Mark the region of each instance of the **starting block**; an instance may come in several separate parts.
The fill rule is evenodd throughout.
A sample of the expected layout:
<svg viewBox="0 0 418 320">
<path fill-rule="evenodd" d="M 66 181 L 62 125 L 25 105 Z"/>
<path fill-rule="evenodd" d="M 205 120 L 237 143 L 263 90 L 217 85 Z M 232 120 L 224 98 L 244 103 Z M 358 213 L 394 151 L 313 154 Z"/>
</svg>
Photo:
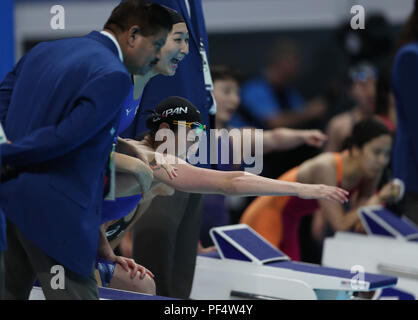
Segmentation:
<svg viewBox="0 0 418 320">
<path fill-rule="evenodd" d="M 395 286 L 397 282 L 397 277 L 366 273 L 360 276 L 357 272 L 320 266 L 314 264 L 294 262 L 282 252 L 273 246 L 247 225 L 241 224 L 211 229 L 210 234 L 217 248 L 217 252 L 198 256 L 191 295 L 191 299 L 219 299 L 223 300 L 236 299 L 287 299 L 306 300 L 329 299 L 350 299 L 354 292 L 367 292 Z"/>
<path fill-rule="evenodd" d="M 368 235 L 379 235 L 392 237 L 406 241 L 418 241 L 418 228 L 406 219 L 399 218 L 387 209 L 381 206 L 368 206 L 359 208 L 358 213 Z"/>
<path fill-rule="evenodd" d="M 368 235 L 345 232 L 336 233 L 334 237 L 325 239 L 322 261 L 323 265 L 341 268 L 350 268 L 355 265 L 360 267 L 369 272 L 376 272 L 387 275 L 398 277 L 398 283 L 395 288 L 378 290 L 372 299 L 418 299 L 418 227 L 407 220 L 400 218 L 387 209 L 381 206 L 367 206 L 359 208 L 358 213 Z"/>
</svg>

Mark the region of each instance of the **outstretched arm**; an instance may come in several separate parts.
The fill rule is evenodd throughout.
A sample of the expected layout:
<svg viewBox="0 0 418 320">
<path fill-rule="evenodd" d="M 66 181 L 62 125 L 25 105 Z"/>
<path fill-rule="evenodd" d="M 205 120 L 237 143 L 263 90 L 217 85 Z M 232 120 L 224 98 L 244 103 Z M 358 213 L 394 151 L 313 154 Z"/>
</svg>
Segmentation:
<svg viewBox="0 0 418 320">
<path fill-rule="evenodd" d="M 337 187 L 320 184 L 304 184 L 270 179 L 252 174 L 242 171 L 232 171 L 228 172 L 195 167 L 176 157 L 171 155 L 164 155 L 164 161 L 175 168 L 177 176 L 176 179 L 171 179 L 165 170 L 154 170 L 154 178 L 178 190 L 193 193 L 236 195 L 245 196 L 274 195 L 279 196 L 292 195 L 307 199 L 311 198 L 316 199 L 325 199 L 337 201 L 342 203 L 347 201 L 348 192 Z M 150 152 L 150 157 L 157 158 L 161 158 L 162 155 L 154 152 Z"/>
<path fill-rule="evenodd" d="M 195 167 L 179 159 L 169 155 L 166 160 L 170 163 L 178 163 L 172 165 L 177 168 L 178 177 L 173 180 L 167 179 L 167 176 L 158 172 L 154 172 L 154 177 L 176 189 L 187 192 L 196 193 L 211 194 L 215 193 L 227 195 L 252 196 L 267 195 L 283 196 L 290 195 L 297 196 L 303 198 L 325 199 L 337 201 L 342 203 L 347 201 L 348 192 L 337 187 L 320 184 L 315 185 L 311 184 L 304 184 L 270 179 L 252 174 L 242 171 L 232 171 L 228 172 L 206 169 Z"/>
<path fill-rule="evenodd" d="M 299 130 L 284 128 L 277 128 L 272 130 L 268 130 L 264 132 L 263 143 L 263 152 L 266 153 L 277 150 L 286 150 L 294 148 L 306 143 L 306 144 L 317 147 L 321 147 L 326 140 L 327 140 L 327 136 L 318 130 Z"/>
</svg>

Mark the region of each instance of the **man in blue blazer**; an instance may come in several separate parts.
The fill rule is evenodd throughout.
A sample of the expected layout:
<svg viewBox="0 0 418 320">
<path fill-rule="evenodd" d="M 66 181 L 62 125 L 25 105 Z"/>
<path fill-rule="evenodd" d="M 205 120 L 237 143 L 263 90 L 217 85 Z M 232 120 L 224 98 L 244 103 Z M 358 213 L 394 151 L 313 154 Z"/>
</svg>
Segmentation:
<svg viewBox="0 0 418 320">
<path fill-rule="evenodd" d="M 0 207 L 0 301 L 3 297 L 4 287 L 4 264 L 3 251 L 6 250 L 6 233 L 5 235 L 6 229 L 6 224 L 3 212 L 2 211 Z"/>
<path fill-rule="evenodd" d="M 393 157 L 393 172 L 394 176 L 402 180 L 405 184 L 405 194 L 402 207 L 402 213 L 418 225 L 418 125 L 418 92 L 417 88 L 418 80 L 418 41 L 418 34 L 416 34 L 414 41 L 403 46 L 398 52 L 395 58 L 393 66 L 392 82 L 394 95 L 396 101 L 397 121 L 396 136 Z M 415 34 L 418 27 L 414 26 Z M 418 14 L 418 7 L 416 9 Z"/>
<path fill-rule="evenodd" d="M 0 2 L 0 37 L 2 40 L 2 47 L 0 51 L 0 79 L 2 79 L 14 64 L 14 34 L 13 30 L 14 24 L 14 0 L 6 0 Z M 4 284 L 4 276 L 3 252 L 6 248 L 6 237 L 5 232 L 6 228 L 4 215 L 0 207 L 0 298 L 2 300 Z M 3 142 L 2 137 L 2 128 L 0 128 L 0 144 Z M 1 162 L 0 167 L 1 169 Z"/>
<path fill-rule="evenodd" d="M 199 236 L 201 213 L 201 195 L 177 191 L 173 197 L 157 197 L 144 215 L 134 228 L 133 237 L 133 258 L 154 272 L 158 294 L 179 298 L 188 298 L 192 284 Z M 170 96 L 181 96 L 191 101 L 199 110 L 205 125 L 210 129 L 210 115 L 215 113 L 211 90 L 211 82 L 208 61 L 202 57 L 208 55 L 208 43 L 201 0 L 154 0 L 154 2 L 167 6 L 177 11 L 184 17 L 190 34 L 189 53 L 179 66 L 174 76 L 170 77 L 158 76 L 149 81 L 144 90 L 138 114 L 151 110 L 162 100 Z M 135 124 L 126 134 L 131 136 L 147 131 L 144 117 L 139 116 Z M 201 164 L 200 166 L 209 167 L 209 165 Z M 149 243 L 153 243 L 153 247 L 149 247 Z M 209 161 L 209 149 L 207 153 Z"/>
<path fill-rule="evenodd" d="M 171 29 L 170 16 L 165 8 L 139 0 L 127 0 L 118 5 L 113 11 L 102 32 L 93 32 L 83 37 L 40 43 L 21 59 L 0 85 L 0 120 L 11 143 L 1 145 L 2 166 L 7 168 L 3 173 L 0 188 L 0 205 L 7 218 L 7 233 L 8 249 L 5 254 L 5 299 L 27 299 L 35 278 L 39 280 L 47 299 L 97 299 L 97 284 L 94 278 L 93 263 L 98 252 L 99 232 L 106 169 L 123 103 L 131 87 L 131 74 L 145 74 L 158 61 L 159 51 Z"/>
</svg>

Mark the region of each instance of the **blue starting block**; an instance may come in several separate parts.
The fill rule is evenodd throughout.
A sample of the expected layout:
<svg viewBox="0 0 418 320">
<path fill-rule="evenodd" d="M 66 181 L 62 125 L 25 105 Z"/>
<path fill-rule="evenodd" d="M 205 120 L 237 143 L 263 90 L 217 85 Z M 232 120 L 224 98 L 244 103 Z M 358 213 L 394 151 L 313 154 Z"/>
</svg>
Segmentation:
<svg viewBox="0 0 418 320">
<path fill-rule="evenodd" d="M 394 214 L 389 210 L 381 206 L 366 206 L 358 209 L 358 213 L 366 231 L 367 235 L 345 232 L 338 232 L 331 238 L 327 238 L 324 244 L 322 260 L 323 265 L 341 268 L 349 268 L 354 265 L 362 266 L 364 270 L 397 277 L 398 282 L 395 288 L 378 290 L 372 299 L 418 299 L 418 227 L 411 222 Z"/>
<path fill-rule="evenodd" d="M 418 227 L 410 222 L 400 218 L 389 210 L 381 206 L 367 206 L 359 208 L 358 213 L 366 230 L 369 235 L 380 235 L 393 237 L 409 241 L 418 241 Z"/>
<path fill-rule="evenodd" d="M 396 277 L 367 273 L 359 273 L 357 269 L 353 271 L 326 267 L 313 264 L 294 262 L 282 252 L 273 246 L 247 225 L 242 224 L 230 226 L 213 228 L 210 233 L 217 248 L 217 252 L 199 256 L 197 261 L 193 286 L 191 295 L 191 299 L 240 299 L 244 298 L 261 299 L 348 299 L 352 297 L 354 292 L 366 292 L 395 286 L 397 282 Z"/>
</svg>

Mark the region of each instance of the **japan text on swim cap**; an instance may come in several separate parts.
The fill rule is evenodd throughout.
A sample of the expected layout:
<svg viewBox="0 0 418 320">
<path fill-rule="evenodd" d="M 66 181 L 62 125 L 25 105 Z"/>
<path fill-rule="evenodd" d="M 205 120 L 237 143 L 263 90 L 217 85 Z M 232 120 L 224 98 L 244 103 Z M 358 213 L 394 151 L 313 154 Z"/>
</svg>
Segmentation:
<svg viewBox="0 0 418 320">
<path fill-rule="evenodd" d="M 147 127 L 150 129 L 163 122 L 173 123 L 173 121 L 183 121 L 187 123 L 197 122 L 202 123 L 202 118 L 200 112 L 190 101 L 184 98 L 176 96 L 172 96 L 161 101 L 156 108 L 152 112 L 151 116 L 147 120 Z"/>
</svg>

